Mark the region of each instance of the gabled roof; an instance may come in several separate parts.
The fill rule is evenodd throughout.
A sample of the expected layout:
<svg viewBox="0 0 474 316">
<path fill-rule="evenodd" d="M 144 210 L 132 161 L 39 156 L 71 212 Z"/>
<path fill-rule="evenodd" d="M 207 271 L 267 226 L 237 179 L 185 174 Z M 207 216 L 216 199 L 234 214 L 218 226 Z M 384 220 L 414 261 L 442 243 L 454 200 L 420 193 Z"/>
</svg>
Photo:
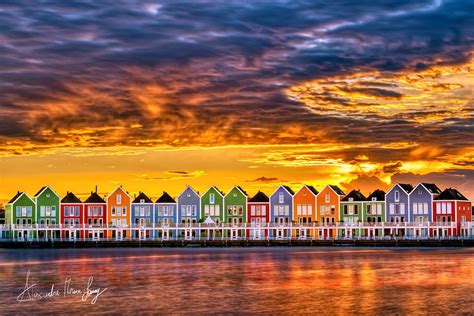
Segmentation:
<svg viewBox="0 0 474 316">
<path fill-rule="evenodd" d="M 366 197 L 359 191 L 361 190 L 352 190 L 351 192 L 344 197 L 341 201 L 348 202 L 349 202 L 349 199 L 352 198 L 354 202 L 355 201 L 365 201 L 366 199 Z"/>
<path fill-rule="evenodd" d="M 91 192 L 91 195 L 86 199 L 84 203 L 106 203 L 105 200 L 98 195 L 97 192 Z"/>
<path fill-rule="evenodd" d="M 385 199 L 385 192 L 382 190 L 378 189 L 374 191 L 367 197 L 367 201 L 372 201 L 372 198 L 376 198 L 376 201 L 384 201 Z"/>
<path fill-rule="evenodd" d="M 437 184 L 431 183 L 420 183 L 432 194 L 440 194 L 441 192 L 441 190 L 435 185 Z"/>
<path fill-rule="evenodd" d="M 296 193 L 297 194 L 304 188 L 306 187 L 309 191 L 310 190 L 316 197 L 318 193 L 318 192 L 313 186 L 309 185 L 303 184 L 301 187 Z"/>
<path fill-rule="evenodd" d="M 235 188 L 237 188 L 244 196 L 248 197 L 248 195 L 241 187 L 236 185 L 237 186 L 234 186 L 230 189 L 226 195 L 226 196 Z"/>
<path fill-rule="evenodd" d="M 164 191 L 162 195 L 157 199 L 156 203 L 176 203 L 176 202 L 168 193 Z"/>
<path fill-rule="evenodd" d="M 436 196 L 435 200 L 459 200 L 468 201 L 468 199 L 456 189 L 448 188 L 447 187 L 437 198 Z"/>
<path fill-rule="evenodd" d="M 195 190 L 194 189 L 194 188 L 189 185 L 187 185 L 185 189 L 178 195 L 178 199 L 186 190 L 190 189 L 199 197 L 200 197 L 199 193 Z"/>
<path fill-rule="evenodd" d="M 141 203 L 141 200 L 144 200 L 145 203 L 153 203 L 153 202 L 145 193 L 141 192 L 139 192 L 139 195 L 131 202 L 134 203 Z"/>
<path fill-rule="evenodd" d="M 35 197 L 39 196 L 47 187 L 48 186 L 44 186 L 33 196 Z"/>
<path fill-rule="evenodd" d="M 345 195 L 345 194 L 338 186 L 334 185 L 327 185 L 338 195 Z"/>
<path fill-rule="evenodd" d="M 243 191 L 243 188 L 239 186 L 236 187 L 244 194 L 244 195 L 248 197 L 248 195 L 244 189 Z"/>
<path fill-rule="evenodd" d="M 260 191 L 258 191 L 253 197 L 249 199 L 249 202 L 256 203 L 264 203 L 269 202 L 269 200 L 268 196 L 264 193 Z"/>
<path fill-rule="evenodd" d="M 223 198 L 225 194 L 215 186 L 211 186 L 201 195 L 204 196 L 209 190 L 213 189 L 219 193 Z"/>
<path fill-rule="evenodd" d="M 74 193 L 68 191 L 66 195 L 61 201 L 61 203 L 82 203 L 80 199 L 76 196 L 75 197 Z"/>
<path fill-rule="evenodd" d="M 283 188 L 286 192 L 292 196 L 296 193 L 288 186 L 286 185 L 281 185 L 277 187 L 270 196 L 270 197 L 274 195 L 280 188 Z"/>
<path fill-rule="evenodd" d="M 292 195 L 296 194 L 295 193 L 290 187 L 286 185 L 282 185 L 282 187 L 283 187 Z"/>
<path fill-rule="evenodd" d="M 59 195 L 48 185 L 45 186 L 43 186 L 34 196 L 34 198 L 37 198 L 40 194 L 41 196 L 42 192 L 49 188 L 59 199 Z"/>
<path fill-rule="evenodd" d="M 407 193 L 409 193 L 414 189 L 412 185 L 408 184 L 400 183 L 395 184 L 399 186 Z"/>
<path fill-rule="evenodd" d="M 128 193 L 122 186 L 123 185 L 121 185 L 117 186 L 109 195 L 108 193 L 107 199 L 116 191 L 119 189 L 121 189 L 121 191 L 122 191 L 131 199 L 130 195 Z"/>
<path fill-rule="evenodd" d="M 6 204 L 11 204 L 15 202 L 17 200 L 24 194 L 27 195 L 25 194 L 27 193 L 23 192 L 18 191 L 16 195 L 15 193 L 15 196 Z"/>
</svg>

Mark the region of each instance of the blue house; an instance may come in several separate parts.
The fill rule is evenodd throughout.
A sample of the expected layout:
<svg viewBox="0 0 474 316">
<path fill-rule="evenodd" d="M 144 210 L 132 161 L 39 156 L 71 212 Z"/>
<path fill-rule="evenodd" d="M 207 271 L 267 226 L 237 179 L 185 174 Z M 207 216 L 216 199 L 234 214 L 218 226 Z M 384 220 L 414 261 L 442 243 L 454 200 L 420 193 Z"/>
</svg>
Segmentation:
<svg viewBox="0 0 474 316">
<path fill-rule="evenodd" d="M 385 197 L 386 205 L 386 221 L 390 223 L 403 223 L 409 220 L 409 199 L 410 193 L 414 188 L 409 184 L 396 183 L 387 193 Z M 404 231 L 397 231 L 396 234 L 400 234 Z"/>
<path fill-rule="evenodd" d="M 273 223 L 273 226 L 289 226 L 293 219 L 292 215 L 293 205 L 293 201 L 294 191 L 289 187 L 284 185 L 280 185 L 270 196 L 270 223 Z M 276 232 L 272 229 L 270 233 L 270 237 L 282 238 L 291 236 L 291 231 L 289 230 L 277 229 Z"/>
<path fill-rule="evenodd" d="M 178 196 L 178 223 L 183 224 L 198 224 L 200 217 L 200 196 L 192 187 L 188 185 L 184 191 Z"/>
<path fill-rule="evenodd" d="M 154 204 L 152 200 L 144 193 L 140 192 L 131 203 L 131 224 L 135 227 L 151 227 L 154 222 L 154 216 L 153 212 L 154 208 Z M 138 231 L 134 231 L 137 238 L 138 236 Z"/>
<path fill-rule="evenodd" d="M 408 221 L 417 224 L 422 224 L 428 222 L 433 222 L 433 200 L 441 194 L 441 190 L 433 183 L 419 183 L 411 192 L 409 201 L 410 205 L 409 210 L 409 217 Z M 423 235 L 428 236 L 429 234 L 428 228 L 422 231 L 414 232 L 414 235 Z"/>
<path fill-rule="evenodd" d="M 174 226 L 177 222 L 177 203 L 167 192 L 163 192 L 163 193 L 156 201 L 155 206 L 154 219 L 156 226 L 163 226 L 161 225 L 170 226 Z"/>
<path fill-rule="evenodd" d="M 159 238 L 167 239 L 170 237 L 175 237 L 177 234 L 176 230 L 173 230 L 177 222 L 177 203 L 168 193 L 164 191 L 162 195 L 158 198 L 155 204 L 154 218 L 156 226 L 161 227 L 161 229 L 157 229 L 157 232 L 154 234 Z M 163 228 L 164 227 L 169 227 L 169 229 Z"/>
<path fill-rule="evenodd" d="M 189 226 L 195 227 L 199 223 L 201 211 L 201 199 L 199 193 L 195 191 L 192 187 L 188 185 L 184 191 L 179 195 L 177 199 L 178 209 L 178 214 L 177 219 L 179 224 Z M 180 235 L 184 235 L 185 238 L 192 238 L 200 235 L 197 229 L 188 230 L 184 229 L 179 232 Z"/>
</svg>

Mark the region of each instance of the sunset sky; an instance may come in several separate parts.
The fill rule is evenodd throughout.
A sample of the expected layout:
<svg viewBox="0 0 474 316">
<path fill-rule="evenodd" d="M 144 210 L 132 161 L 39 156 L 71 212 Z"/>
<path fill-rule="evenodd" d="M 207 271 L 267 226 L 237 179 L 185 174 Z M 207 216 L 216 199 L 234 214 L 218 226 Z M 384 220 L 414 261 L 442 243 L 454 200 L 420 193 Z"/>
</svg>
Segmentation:
<svg viewBox="0 0 474 316">
<path fill-rule="evenodd" d="M 121 183 L 132 194 L 142 190 L 155 200 L 165 190 L 177 196 L 188 183 L 201 192 L 214 184 L 226 192 L 236 183 L 253 195 L 259 188 L 269 194 L 282 182 L 297 190 L 302 183 L 313 184 L 319 190 L 327 183 L 340 185 L 345 191 L 358 187 L 366 194 L 378 188 L 386 190 L 395 182 L 436 182 L 440 188 L 455 187 L 474 200 L 474 1 L 417 1 L 409 0 L 353 1 L 166 1 L 156 2 L 124 1 L 41 1 L 1 0 L 0 5 L 0 205 L 21 189 L 32 195 L 42 186 L 49 184 L 62 196 L 69 190 L 84 198 L 97 184 L 102 195 Z"/>
</svg>

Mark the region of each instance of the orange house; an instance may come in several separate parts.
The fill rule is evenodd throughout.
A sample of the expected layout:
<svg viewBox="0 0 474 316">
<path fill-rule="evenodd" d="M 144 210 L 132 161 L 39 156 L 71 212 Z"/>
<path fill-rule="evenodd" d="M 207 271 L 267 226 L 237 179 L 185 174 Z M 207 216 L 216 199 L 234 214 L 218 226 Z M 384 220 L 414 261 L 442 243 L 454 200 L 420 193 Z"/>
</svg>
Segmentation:
<svg viewBox="0 0 474 316">
<path fill-rule="evenodd" d="M 296 225 L 305 225 L 309 226 L 313 222 L 317 220 L 317 211 L 316 202 L 318 191 L 312 186 L 307 185 L 303 185 L 294 195 L 293 208 L 293 218 Z M 303 229 L 299 228 L 293 231 L 293 235 L 299 238 L 304 239 L 313 234 L 312 229 L 308 228 Z"/>
<path fill-rule="evenodd" d="M 298 224 L 310 224 L 314 221 L 317 221 L 316 199 L 318 192 L 313 186 L 304 185 L 294 194 L 294 204 L 293 217 L 294 221 Z"/>
<path fill-rule="evenodd" d="M 130 226 L 131 221 L 130 214 L 131 198 L 128 193 L 124 190 L 122 186 L 119 186 L 107 196 L 107 222 L 110 227 L 121 227 L 125 228 Z M 115 229 L 108 232 L 108 238 L 120 238 L 127 237 L 127 233 L 126 230 L 115 230 Z"/>
<path fill-rule="evenodd" d="M 337 186 L 333 185 L 326 185 L 322 191 L 318 194 L 317 198 L 318 212 L 319 210 L 318 222 L 322 225 L 335 225 L 339 220 L 339 203 L 346 194 Z M 335 231 L 329 230 L 329 237 L 335 236 Z"/>
</svg>

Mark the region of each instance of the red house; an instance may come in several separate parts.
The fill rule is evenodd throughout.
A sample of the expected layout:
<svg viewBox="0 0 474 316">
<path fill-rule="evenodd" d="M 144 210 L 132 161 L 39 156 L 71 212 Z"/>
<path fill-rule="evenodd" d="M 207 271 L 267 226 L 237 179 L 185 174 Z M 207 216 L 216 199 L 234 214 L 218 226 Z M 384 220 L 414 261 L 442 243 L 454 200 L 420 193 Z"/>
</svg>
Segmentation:
<svg viewBox="0 0 474 316">
<path fill-rule="evenodd" d="M 247 206 L 247 221 L 250 225 L 250 230 L 247 230 L 247 236 L 252 238 L 259 239 L 265 238 L 268 234 L 268 230 L 264 228 L 266 228 L 269 222 L 270 210 L 270 205 L 268 196 L 259 190 L 252 198 L 248 199 Z"/>
<path fill-rule="evenodd" d="M 67 192 L 66 196 L 61 200 L 60 209 L 61 213 L 60 214 L 61 222 L 63 226 L 62 234 L 62 238 L 69 238 L 73 239 L 80 238 L 84 238 L 84 232 L 81 228 L 84 223 L 84 217 L 83 204 L 80 199 L 75 196 L 72 192 Z"/>
<path fill-rule="evenodd" d="M 106 227 L 107 219 L 106 204 L 105 200 L 98 195 L 97 192 L 91 192 L 91 195 L 85 200 L 84 205 L 84 221 L 85 227 L 84 234 L 86 238 L 91 238 L 96 240 L 104 238 L 106 230 L 105 227 Z"/>
<path fill-rule="evenodd" d="M 462 236 L 467 235 L 467 231 L 461 227 L 463 223 L 470 222 L 472 219 L 471 206 L 471 202 L 456 189 L 448 188 L 443 191 L 440 195 L 433 200 L 433 218 L 437 227 L 433 229 L 431 235 L 435 237 L 450 236 Z"/>
</svg>

